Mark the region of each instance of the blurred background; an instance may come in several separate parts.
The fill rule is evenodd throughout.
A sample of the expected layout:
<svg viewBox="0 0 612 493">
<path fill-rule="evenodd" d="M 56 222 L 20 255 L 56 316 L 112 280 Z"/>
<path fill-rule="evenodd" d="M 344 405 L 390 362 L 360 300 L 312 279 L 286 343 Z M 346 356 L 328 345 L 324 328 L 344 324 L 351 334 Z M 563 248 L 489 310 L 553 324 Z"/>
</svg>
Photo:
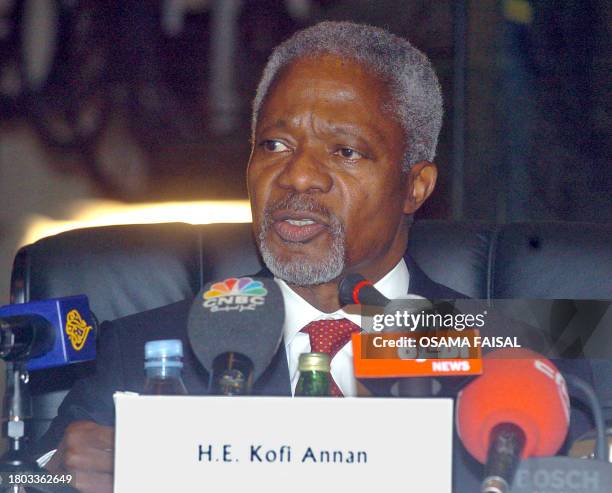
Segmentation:
<svg viewBox="0 0 612 493">
<path fill-rule="evenodd" d="M 299 29 L 325 19 L 357 21 L 382 26 L 408 39 L 430 57 L 442 83 L 446 113 L 437 159 L 441 174 L 437 190 L 421 212 L 419 217 L 497 222 L 548 220 L 607 222 L 612 219 L 612 167 L 610 163 L 610 28 L 612 17 L 606 0 L 477 0 L 467 1 L 431 0 L 0 0 L 0 304 L 8 303 L 9 279 L 13 255 L 19 246 L 68 228 L 100 224 L 178 221 L 249 221 L 244 173 L 249 153 L 250 102 L 270 49 Z"/>
</svg>

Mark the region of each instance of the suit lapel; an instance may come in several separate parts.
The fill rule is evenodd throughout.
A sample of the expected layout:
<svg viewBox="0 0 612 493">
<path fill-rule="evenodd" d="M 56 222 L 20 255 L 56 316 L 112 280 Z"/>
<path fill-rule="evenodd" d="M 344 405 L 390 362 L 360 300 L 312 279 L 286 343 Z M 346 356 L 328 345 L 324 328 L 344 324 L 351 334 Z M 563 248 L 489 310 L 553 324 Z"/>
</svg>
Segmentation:
<svg viewBox="0 0 612 493">
<path fill-rule="evenodd" d="M 253 393 L 258 395 L 279 396 L 291 396 L 291 387 L 285 346 L 283 341 L 281 341 L 279 348 L 267 369 L 257 381 L 254 385 Z M 265 267 L 255 275 L 256 277 L 271 278 L 273 277 L 272 273 Z"/>
<path fill-rule="evenodd" d="M 281 341 L 280 347 L 270 364 L 266 370 L 254 385 L 253 393 L 257 395 L 278 396 L 291 396 L 291 386 L 286 352 L 284 343 Z"/>
<path fill-rule="evenodd" d="M 467 298 L 467 296 L 451 289 L 444 285 L 435 282 L 430 278 L 425 273 L 410 255 L 406 254 L 404 257 L 410 275 L 409 288 L 408 293 L 419 295 L 431 300 L 456 299 L 462 299 Z"/>
</svg>

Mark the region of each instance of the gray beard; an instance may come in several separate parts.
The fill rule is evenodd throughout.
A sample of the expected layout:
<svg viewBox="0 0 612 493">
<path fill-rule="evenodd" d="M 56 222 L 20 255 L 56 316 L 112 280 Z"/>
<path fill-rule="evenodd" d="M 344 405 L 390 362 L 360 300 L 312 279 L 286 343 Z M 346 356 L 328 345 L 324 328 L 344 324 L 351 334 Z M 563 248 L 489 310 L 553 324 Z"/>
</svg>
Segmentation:
<svg viewBox="0 0 612 493">
<path fill-rule="evenodd" d="M 343 225 L 339 219 L 327 210 L 317 205 L 310 199 L 303 198 L 294 195 L 264 210 L 262 223 L 260 232 L 258 236 L 259 249 L 265 264 L 275 277 L 282 279 L 288 283 L 299 286 L 312 286 L 329 282 L 339 277 L 345 268 L 345 233 Z M 306 262 L 299 259 L 283 261 L 275 256 L 269 247 L 267 238 L 272 226 L 271 213 L 279 209 L 288 209 L 296 211 L 309 212 L 315 211 L 326 215 L 329 219 L 328 231 L 332 239 L 331 247 L 326 253 L 325 257 L 317 262 Z"/>
</svg>

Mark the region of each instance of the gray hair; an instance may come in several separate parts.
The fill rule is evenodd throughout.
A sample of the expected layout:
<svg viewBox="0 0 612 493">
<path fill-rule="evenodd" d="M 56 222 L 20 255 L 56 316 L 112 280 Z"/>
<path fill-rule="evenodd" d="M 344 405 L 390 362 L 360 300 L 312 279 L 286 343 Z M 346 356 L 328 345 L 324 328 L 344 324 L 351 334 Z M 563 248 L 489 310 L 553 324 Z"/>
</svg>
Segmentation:
<svg viewBox="0 0 612 493">
<path fill-rule="evenodd" d="M 252 123 L 252 134 L 253 142 L 259 113 L 268 91 L 281 70 L 297 59 L 322 54 L 327 54 L 349 58 L 370 69 L 388 84 L 391 100 L 384 108 L 397 118 L 404 131 L 406 141 L 402 169 L 407 172 L 413 164 L 422 161 L 433 161 L 442 122 L 443 106 L 439 82 L 428 58 L 406 40 L 379 28 L 347 22 L 331 22 L 327 21 L 297 32 L 290 38 L 275 48 L 268 61 L 258 86 L 253 104 Z"/>
</svg>

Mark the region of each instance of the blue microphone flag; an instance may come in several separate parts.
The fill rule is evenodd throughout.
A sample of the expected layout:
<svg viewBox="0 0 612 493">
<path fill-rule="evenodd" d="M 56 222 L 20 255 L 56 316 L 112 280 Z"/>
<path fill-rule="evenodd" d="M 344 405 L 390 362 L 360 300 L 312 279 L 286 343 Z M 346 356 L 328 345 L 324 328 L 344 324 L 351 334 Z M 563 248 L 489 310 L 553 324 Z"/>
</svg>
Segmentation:
<svg viewBox="0 0 612 493">
<path fill-rule="evenodd" d="M 27 369 L 31 371 L 65 365 L 73 363 L 87 361 L 95 359 L 96 353 L 96 325 L 90 310 L 88 300 L 85 294 L 67 297 L 7 305 L 0 308 L 0 318 L 15 316 L 39 315 L 47 320 L 52 327 L 55 335 L 54 344 L 50 351 L 28 361 Z"/>
</svg>

